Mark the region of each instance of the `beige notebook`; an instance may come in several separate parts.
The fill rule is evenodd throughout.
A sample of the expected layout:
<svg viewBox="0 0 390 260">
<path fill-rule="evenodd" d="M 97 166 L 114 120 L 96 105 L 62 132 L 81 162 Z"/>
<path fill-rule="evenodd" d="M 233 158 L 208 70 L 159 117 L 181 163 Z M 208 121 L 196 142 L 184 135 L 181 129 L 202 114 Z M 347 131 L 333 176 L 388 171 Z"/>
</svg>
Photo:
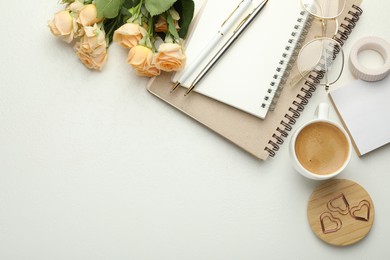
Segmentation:
<svg viewBox="0 0 390 260">
<path fill-rule="evenodd" d="M 292 127 L 315 90 L 316 89 L 315 78 L 313 78 L 313 82 L 303 81 L 293 88 L 287 86 L 290 79 L 286 78 L 286 86 L 280 94 L 277 105 L 274 110 L 268 113 L 267 117 L 263 120 L 257 117 L 198 93 L 192 93 L 184 98 L 185 88 L 181 88 L 170 94 L 172 85 L 171 78 L 172 74 L 163 74 L 155 78 L 151 79 L 147 87 L 148 91 L 157 97 L 163 100 L 174 107 L 243 149 L 257 158 L 264 160 L 270 156 L 274 156 L 279 147 L 292 129 Z M 359 6 L 362 0 L 348 0 L 346 8 L 339 18 L 339 23 L 343 25 L 335 37 L 342 45 L 354 27 L 362 12 Z M 316 26 L 314 22 L 307 35 L 306 41 L 321 34 L 321 28 Z M 293 66 L 290 75 L 295 76 L 298 72 Z"/>
</svg>

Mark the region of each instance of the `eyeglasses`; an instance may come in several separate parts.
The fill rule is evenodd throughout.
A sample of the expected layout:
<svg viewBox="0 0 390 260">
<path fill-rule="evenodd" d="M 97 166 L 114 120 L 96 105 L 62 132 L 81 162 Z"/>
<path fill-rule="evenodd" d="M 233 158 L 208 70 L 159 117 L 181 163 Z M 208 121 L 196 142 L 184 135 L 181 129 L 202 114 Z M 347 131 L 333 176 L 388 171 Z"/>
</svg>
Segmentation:
<svg viewBox="0 0 390 260">
<path fill-rule="evenodd" d="M 345 8 L 346 4 L 346 0 L 301 0 L 301 4 L 304 9 L 310 14 L 321 21 L 324 25 L 323 27 L 326 31 L 328 21 L 334 21 L 336 25 L 336 29 L 334 34 L 336 34 L 338 27 L 338 23 L 336 18 L 341 15 Z M 323 32 L 323 36 L 327 36 Z"/>
<path fill-rule="evenodd" d="M 338 32 L 338 25 L 337 18 L 344 10 L 346 4 L 346 0 L 301 0 L 302 7 L 311 15 L 321 23 L 322 35 L 316 37 L 304 45 L 299 52 L 297 59 L 297 63 L 300 79 L 308 80 L 320 85 L 324 85 L 326 90 L 339 79 L 343 71 L 344 63 L 344 53 L 339 42 L 331 38 Z M 335 28 L 333 33 L 329 33 L 330 29 L 329 29 L 333 24 Z M 298 80 L 292 80 L 292 85 L 296 84 Z"/>
</svg>

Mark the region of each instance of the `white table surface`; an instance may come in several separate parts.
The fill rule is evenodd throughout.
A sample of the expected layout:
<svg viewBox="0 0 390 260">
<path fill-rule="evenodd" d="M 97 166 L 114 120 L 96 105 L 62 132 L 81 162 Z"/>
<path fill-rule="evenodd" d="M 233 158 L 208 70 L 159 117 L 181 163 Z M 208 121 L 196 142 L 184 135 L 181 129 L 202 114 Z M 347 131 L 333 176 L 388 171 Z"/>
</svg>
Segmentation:
<svg viewBox="0 0 390 260">
<path fill-rule="evenodd" d="M 330 246 L 318 239 L 310 229 L 306 215 L 307 201 L 312 191 L 320 183 L 305 179 L 295 172 L 289 162 L 288 145 L 283 145 L 275 158 L 259 161 L 151 95 L 145 89 L 147 79 L 136 76 L 126 63 L 126 51 L 115 45 L 110 46 L 109 59 L 103 72 L 90 72 L 78 61 L 71 48 L 51 35 L 46 24 L 61 7 L 57 1 L 9 1 L 3 6 L 0 21 L 2 25 L 0 75 L 0 259 L 225 259 L 389 259 L 390 213 L 390 145 L 386 146 L 360 158 L 354 152 L 350 164 L 340 177 L 355 181 L 367 189 L 374 201 L 376 214 L 373 228 L 367 237 L 356 245 L 343 248 Z M 378 35 L 390 40 L 389 1 L 365 0 L 362 5 L 364 13 L 344 49 L 347 55 L 354 41 L 365 35 Z M 324 90 L 318 90 L 299 120 L 299 124 L 311 118 L 318 103 L 329 100 Z M 346 71 L 335 88 L 353 80 L 347 65 Z M 390 120 L 389 111 L 384 111 L 382 120 Z M 339 120 L 331 107 L 331 119 Z"/>
</svg>

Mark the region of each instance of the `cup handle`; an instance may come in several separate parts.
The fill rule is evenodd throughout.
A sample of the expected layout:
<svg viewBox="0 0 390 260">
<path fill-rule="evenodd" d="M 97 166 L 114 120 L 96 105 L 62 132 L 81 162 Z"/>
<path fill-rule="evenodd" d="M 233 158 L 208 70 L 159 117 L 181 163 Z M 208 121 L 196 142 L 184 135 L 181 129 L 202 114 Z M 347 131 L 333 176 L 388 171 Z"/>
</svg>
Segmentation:
<svg viewBox="0 0 390 260">
<path fill-rule="evenodd" d="M 321 119 L 325 120 L 328 119 L 329 113 L 329 105 L 326 103 L 320 103 L 317 108 L 315 113 L 314 116 L 315 119 Z"/>
</svg>

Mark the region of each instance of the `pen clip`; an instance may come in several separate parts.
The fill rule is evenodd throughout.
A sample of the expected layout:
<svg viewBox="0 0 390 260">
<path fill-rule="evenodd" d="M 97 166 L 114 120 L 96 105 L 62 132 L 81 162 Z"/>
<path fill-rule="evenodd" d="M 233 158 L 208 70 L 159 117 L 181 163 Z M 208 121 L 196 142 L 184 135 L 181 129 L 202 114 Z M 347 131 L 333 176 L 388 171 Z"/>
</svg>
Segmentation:
<svg viewBox="0 0 390 260">
<path fill-rule="evenodd" d="M 242 0 L 236 7 L 232 12 L 225 20 L 222 24 L 221 27 L 224 26 L 224 25 L 231 17 L 238 9 L 240 6 L 245 0 Z"/>
<path fill-rule="evenodd" d="M 234 35 L 246 21 L 250 17 L 252 13 L 251 13 L 249 14 L 242 20 L 241 21 L 236 28 L 233 33 Z"/>
<path fill-rule="evenodd" d="M 240 28 L 249 18 L 250 17 L 251 17 L 253 13 L 260 11 L 268 1 L 269 0 L 263 0 L 257 7 L 240 22 L 234 31 L 233 34 L 237 32 Z"/>
</svg>

